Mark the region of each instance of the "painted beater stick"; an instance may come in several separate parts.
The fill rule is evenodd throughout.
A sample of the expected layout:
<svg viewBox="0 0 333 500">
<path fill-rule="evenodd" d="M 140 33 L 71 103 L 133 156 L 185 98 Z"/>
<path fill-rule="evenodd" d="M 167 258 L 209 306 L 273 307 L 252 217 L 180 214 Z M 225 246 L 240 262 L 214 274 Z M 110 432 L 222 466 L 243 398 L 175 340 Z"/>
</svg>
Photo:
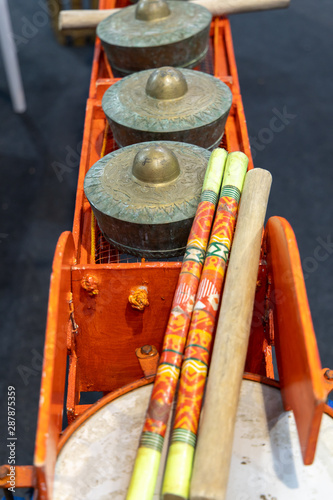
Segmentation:
<svg viewBox="0 0 333 500">
<path fill-rule="evenodd" d="M 127 500 L 149 500 L 153 497 L 167 424 L 171 409 L 179 376 L 183 353 L 205 255 L 217 202 L 227 156 L 227 152 L 223 149 L 218 148 L 213 151 L 209 160 L 199 204 L 189 237 L 178 281 L 164 338 L 162 352 L 142 433 L 132 476 L 127 495 Z"/>
<path fill-rule="evenodd" d="M 234 239 L 230 257 L 213 350 L 202 416 L 200 424 L 190 490 L 190 500 L 223 500 L 226 493 L 232 449 L 234 428 L 252 318 L 259 263 L 262 232 L 271 183 L 271 174 L 265 170 L 256 168 L 247 173 L 245 180 Z"/>
<path fill-rule="evenodd" d="M 205 386 L 216 317 L 218 312 L 221 292 L 224 280 L 226 267 L 236 222 L 239 202 L 248 164 L 248 159 L 246 155 L 240 152 L 235 152 L 228 155 L 219 202 L 209 243 L 195 303 L 185 349 L 185 354 L 182 366 L 174 424 L 162 490 L 162 500 L 173 500 L 188 499 L 189 493 L 196 439 L 202 401 Z"/>
</svg>

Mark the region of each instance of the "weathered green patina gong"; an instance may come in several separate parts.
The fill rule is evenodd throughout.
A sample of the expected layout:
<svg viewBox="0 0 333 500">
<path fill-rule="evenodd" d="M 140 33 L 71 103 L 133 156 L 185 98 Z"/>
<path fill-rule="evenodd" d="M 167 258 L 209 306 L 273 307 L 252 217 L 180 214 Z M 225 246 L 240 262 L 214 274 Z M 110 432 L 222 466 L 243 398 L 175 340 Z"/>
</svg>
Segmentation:
<svg viewBox="0 0 333 500">
<path fill-rule="evenodd" d="M 166 140 L 186 142 L 206 148 L 216 147 L 221 141 L 225 125 L 232 102 L 232 94 L 228 86 L 213 76 L 193 70 L 166 67 L 153 70 L 146 70 L 126 77 L 112 85 L 103 95 L 102 106 L 110 125 L 116 142 L 122 147 L 140 142 Z"/>
<path fill-rule="evenodd" d="M 199 201 L 205 173 L 210 155 L 209 151 L 193 145 L 177 142 L 166 141 L 164 142 L 148 142 L 129 146 L 108 154 L 91 167 L 85 177 L 84 190 L 102 232 L 109 243 L 126 253 L 149 258 L 170 257 L 180 255 L 184 252 L 191 227 Z"/>
<path fill-rule="evenodd" d="M 212 15 L 206 8 L 189 2 L 156 0 L 140 0 L 139 4 L 124 8 L 100 22 L 97 28 L 97 34 L 101 40 L 108 59 L 112 67 L 124 74 L 162 66 L 185 67 L 194 67 L 204 58 L 207 52 L 210 26 Z"/>
</svg>

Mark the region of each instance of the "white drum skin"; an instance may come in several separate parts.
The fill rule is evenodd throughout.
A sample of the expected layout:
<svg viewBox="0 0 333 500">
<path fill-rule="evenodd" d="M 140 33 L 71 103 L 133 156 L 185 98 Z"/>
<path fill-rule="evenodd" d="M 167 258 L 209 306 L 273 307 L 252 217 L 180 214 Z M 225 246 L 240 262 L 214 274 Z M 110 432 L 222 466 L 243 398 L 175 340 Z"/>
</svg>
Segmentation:
<svg viewBox="0 0 333 500">
<path fill-rule="evenodd" d="M 320 500 L 333 497 L 333 419 L 324 413 L 322 420 L 314 463 L 308 467 L 303 464 L 296 426 L 293 413 L 284 411 L 280 392 L 277 388 L 243 379 L 235 429 L 233 449 L 226 500 Z"/>
<path fill-rule="evenodd" d="M 59 454 L 56 465 L 54 485 L 53 500 L 86 500 L 124 500 L 126 496 L 146 411 L 153 385 L 147 385 L 121 396 L 99 410 L 74 432 Z M 156 494 L 153 500 L 158 500 L 160 495 Z M 159 478 L 159 486 L 162 480 L 162 471 Z"/>
<path fill-rule="evenodd" d="M 333 419 L 324 413 L 322 421 L 315 459 L 311 466 L 303 466 L 302 458 L 295 423 L 292 412 L 284 412 L 280 392 L 277 388 L 247 380 L 243 380 L 235 430 L 233 450 L 226 500 L 314 500 L 330 498 L 333 494 Z M 130 392 L 107 404 L 90 417 L 71 435 L 58 456 L 55 474 L 53 500 L 71 500 L 75 498 L 82 500 L 124 500 L 129 483 L 152 386 L 148 385 Z M 158 500 L 164 460 L 162 460 L 158 484 L 153 500 Z"/>
</svg>

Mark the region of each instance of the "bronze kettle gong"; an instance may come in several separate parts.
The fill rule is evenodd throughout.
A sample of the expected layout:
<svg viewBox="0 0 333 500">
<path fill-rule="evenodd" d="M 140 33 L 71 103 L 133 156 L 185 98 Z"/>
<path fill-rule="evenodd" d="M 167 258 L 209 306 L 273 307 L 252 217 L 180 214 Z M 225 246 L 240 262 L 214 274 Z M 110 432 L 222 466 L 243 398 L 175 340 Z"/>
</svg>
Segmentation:
<svg viewBox="0 0 333 500">
<path fill-rule="evenodd" d="M 173 257 L 184 253 L 188 237 L 200 198 L 205 173 L 210 155 L 209 151 L 199 147 L 185 143 L 164 141 L 142 143 L 125 147 L 108 154 L 91 167 L 85 177 L 84 190 L 102 232 L 109 243 L 118 248 L 124 253 L 151 258 Z"/>
<path fill-rule="evenodd" d="M 143 71 L 126 77 L 112 85 L 103 95 L 102 106 L 111 128 L 115 139 L 120 147 L 141 142 L 167 140 L 191 143 L 210 150 L 220 144 L 232 102 L 232 94 L 228 86 L 215 77 L 198 71 L 168 67 Z"/>
<path fill-rule="evenodd" d="M 212 14 L 205 8 L 190 2 L 155 0 L 140 0 L 138 4 L 124 8 L 100 22 L 97 28 L 97 34 L 101 41 L 111 66 L 123 74 L 164 66 L 185 67 L 195 67 L 205 56 L 208 49 L 208 41 Z"/>
</svg>

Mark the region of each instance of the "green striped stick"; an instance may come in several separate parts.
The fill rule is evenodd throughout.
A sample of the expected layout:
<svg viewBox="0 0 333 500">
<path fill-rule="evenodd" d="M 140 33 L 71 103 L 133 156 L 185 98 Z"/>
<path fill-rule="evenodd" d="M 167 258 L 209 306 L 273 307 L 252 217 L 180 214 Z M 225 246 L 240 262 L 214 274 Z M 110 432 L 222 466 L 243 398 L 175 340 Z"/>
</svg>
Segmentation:
<svg viewBox="0 0 333 500">
<path fill-rule="evenodd" d="M 206 380 L 211 347 L 222 287 L 224 282 L 226 266 L 233 236 L 237 216 L 239 201 L 248 165 L 248 158 L 242 152 L 235 152 L 228 155 L 219 203 L 206 255 L 190 326 L 181 373 L 177 404 L 173 429 L 163 484 L 162 493 L 163 500 L 184 500 L 188 498 L 199 419 Z"/>
</svg>

